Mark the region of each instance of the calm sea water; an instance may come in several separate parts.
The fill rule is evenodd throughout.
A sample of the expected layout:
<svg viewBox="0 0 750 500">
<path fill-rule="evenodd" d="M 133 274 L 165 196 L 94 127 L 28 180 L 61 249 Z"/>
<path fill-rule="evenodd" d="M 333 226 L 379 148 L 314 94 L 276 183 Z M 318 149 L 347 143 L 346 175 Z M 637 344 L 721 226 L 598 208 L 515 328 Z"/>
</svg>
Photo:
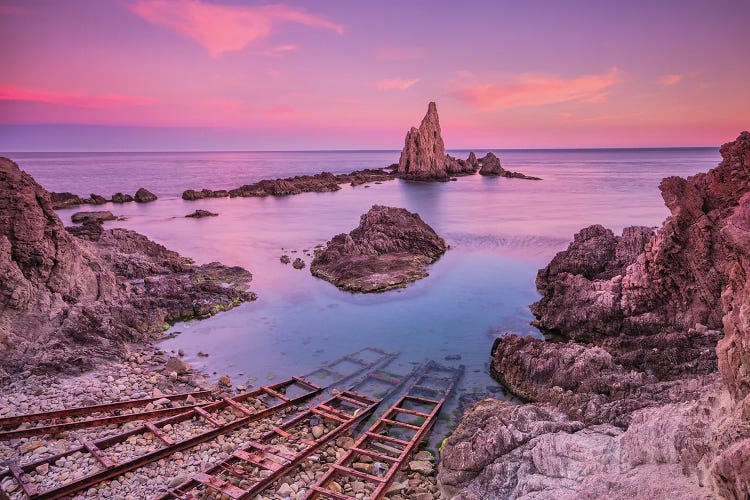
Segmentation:
<svg viewBox="0 0 750 500">
<path fill-rule="evenodd" d="M 568 243 L 578 229 L 597 222 L 618 231 L 631 224 L 658 226 L 668 214 L 658 191 L 659 180 L 670 175 L 686 176 L 714 167 L 720 158 L 717 149 L 666 149 L 662 150 L 611 150 L 495 151 L 507 168 L 544 178 L 542 182 L 469 176 L 450 183 L 413 183 L 397 180 L 380 185 L 345 187 L 337 193 L 313 193 L 277 198 L 220 199 L 185 202 L 178 196 L 187 188 L 229 188 L 260 179 L 323 171 L 344 172 L 367 167 L 383 167 L 398 160 L 398 151 L 352 152 L 259 152 L 56 154 L 8 154 L 49 190 L 110 195 L 117 191 L 132 193 L 142 185 L 160 196 L 156 203 L 102 206 L 128 220 L 107 224 L 134 229 L 198 262 L 218 261 L 247 268 L 254 274 L 253 287 L 260 299 L 205 321 L 193 321 L 174 326 L 182 334 L 164 343 L 166 349 L 185 349 L 189 361 L 219 375 L 227 373 L 238 383 L 253 375 L 262 382 L 312 370 L 322 362 L 370 344 L 402 352 L 399 362 L 405 369 L 412 362 L 454 354 L 468 367 L 461 391 L 483 391 L 494 384 L 488 375 L 489 351 L 496 333 L 509 330 L 538 335 L 528 324 L 532 318 L 527 306 L 538 298 L 534 284 L 535 272 Z M 283 248 L 301 251 L 352 229 L 372 204 L 399 206 L 419 213 L 452 247 L 430 270 L 430 276 L 405 289 L 374 295 L 352 295 L 310 275 L 308 268 L 299 271 L 278 262 Z M 194 220 L 182 216 L 200 208 L 220 213 L 219 217 Z M 59 212 L 66 224 L 75 209 Z M 209 354 L 208 359 L 195 356 L 198 350 Z"/>
</svg>

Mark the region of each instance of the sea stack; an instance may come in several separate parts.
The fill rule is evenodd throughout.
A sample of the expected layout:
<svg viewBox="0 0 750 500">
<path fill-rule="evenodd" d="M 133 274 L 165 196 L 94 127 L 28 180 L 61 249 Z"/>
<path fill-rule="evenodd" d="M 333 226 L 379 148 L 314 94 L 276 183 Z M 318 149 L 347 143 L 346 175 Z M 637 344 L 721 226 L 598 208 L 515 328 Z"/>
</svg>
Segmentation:
<svg viewBox="0 0 750 500">
<path fill-rule="evenodd" d="M 412 127 L 406 136 L 397 171 L 398 176 L 405 179 L 427 181 L 447 181 L 451 175 L 474 174 L 478 167 L 475 160 L 459 160 L 446 155 L 437 109 L 435 102 L 429 102 L 427 113 L 418 128 Z"/>
</svg>

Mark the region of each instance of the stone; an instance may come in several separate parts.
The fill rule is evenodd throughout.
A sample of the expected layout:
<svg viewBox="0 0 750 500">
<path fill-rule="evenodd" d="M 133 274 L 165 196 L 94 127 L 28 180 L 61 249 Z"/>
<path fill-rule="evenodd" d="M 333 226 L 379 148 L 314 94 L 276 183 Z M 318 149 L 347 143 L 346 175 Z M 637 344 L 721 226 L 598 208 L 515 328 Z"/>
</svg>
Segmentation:
<svg viewBox="0 0 750 500">
<path fill-rule="evenodd" d="M 409 468 L 411 471 L 420 473 L 424 475 L 431 475 L 434 470 L 434 468 L 431 462 L 427 461 L 415 460 L 409 461 Z"/>
<path fill-rule="evenodd" d="M 72 215 L 71 219 L 73 223 L 101 223 L 105 221 L 117 220 L 117 217 L 113 215 L 110 211 L 91 211 L 89 212 L 78 212 Z"/>
<path fill-rule="evenodd" d="M 157 200 L 157 196 L 152 193 L 146 189 L 142 187 L 137 190 L 134 196 L 134 200 L 139 203 L 145 203 L 155 201 Z"/>
<path fill-rule="evenodd" d="M 398 177 L 414 180 L 447 180 L 449 176 L 447 172 L 445 147 L 442 137 L 437 108 L 435 102 L 430 102 L 426 114 L 418 128 L 412 127 L 406 135 L 405 144 L 400 157 L 398 168 Z"/>
<path fill-rule="evenodd" d="M 111 199 L 112 203 L 125 203 L 134 201 L 134 200 L 133 196 L 119 192 L 113 195 Z"/>
<path fill-rule="evenodd" d="M 299 270 L 299 269 L 303 269 L 306 265 L 304 261 L 300 258 L 295 258 L 292 264 L 292 267 Z"/>
<path fill-rule="evenodd" d="M 321 424 L 317 424 L 311 428 L 311 431 L 314 438 L 317 439 L 321 437 L 325 434 L 325 427 Z"/>
<path fill-rule="evenodd" d="M 356 292 L 380 292 L 405 286 L 411 282 L 428 276 L 426 266 L 436 261 L 448 249 L 445 241 L 416 214 L 401 208 L 374 205 L 367 213 L 361 216 L 359 226 L 348 234 L 339 234 L 329 241 L 324 249 L 316 253 L 311 265 L 311 274 L 330 282 L 344 290 Z"/>
<path fill-rule="evenodd" d="M 280 257 L 280 262 L 284 264 L 289 264 L 291 261 L 290 257 L 288 255 L 284 254 Z"/>
<path fill-rule="evenodd" d="M 277 494 L 282 497 L 282 498 L 287 497 L 293 493 L 293 491 L 289 484 L 285 482 L 281 484 L 277 491 Z"/>
<path fill-rule="evenodd" d="M 218 383 L 219 385 L 228 388 L 232 386 L 231 380 L 229 376 L 227 375 L 223 375 L 219 378 Z"/>
<path fill-rule="evenodd" d="M 168 484 L 169 488 L 175 488 L 189 480 L 189 477 L 184 475 L 178 475 L 174 477 L 173 477 Z"/>
<path fill-rule="evenodd" d="M 220 215 L 216 213 L 215 213 L 205 210 L 198 209 L 191 213 L 186 215 L 185 217 L 188 218 L 197 218 L 212 217 Z"/>
<path fill-rule="evenodd" d="M 165 365 L 165 371 L 178 373 L 177 375 L 187 373 L 190 369 L 190 365 L 182 360 L 178 357 L 170 357 Z"/>
<path fill-rule="evenodd" d="M 500 176 L 510 178 L 514 178 L 532 180 L 541 180 L 540 178 L 521 174 L 523 173 L 509 171 L 503 168 L 499 159 L 494 153 L 488 152 L 484 157 L 476 160 L 479 166 L 480 164 L 479 174 L 483 176 Z"/>
</svg>

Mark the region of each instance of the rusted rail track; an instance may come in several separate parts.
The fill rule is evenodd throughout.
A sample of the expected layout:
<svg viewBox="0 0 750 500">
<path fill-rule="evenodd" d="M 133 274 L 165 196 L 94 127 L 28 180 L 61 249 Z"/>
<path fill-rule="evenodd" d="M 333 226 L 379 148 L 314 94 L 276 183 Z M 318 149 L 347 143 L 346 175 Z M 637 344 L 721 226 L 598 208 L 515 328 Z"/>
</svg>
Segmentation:
<svg viewBox="0 0 750 500">
<path fill-rule="evenodd" d="M 339 500 L 352 500 L 356 498 L 344 493 L 341 488 L 331 489 L 331 484 L 343 476 L 368 483 L 374 486 L 372 492 L 369 496 L 370 500 L 377 500 L 383 498 L 399 471 L 429 432 L 436 422 L 438 414 L 447 398 L 449 397 L 463 373 L 463 366 L 457 369 L 442 366 L 429 361 L 420 372 L 408 391 L 362 435 L 348 451 L 332 464 L 320 480 L 310 488 L 305 499 L 310 500 L 324 498 Z M 381 463 L 386 470 L 382 476 L 352 468 L 353 463 L 360 461 L 363 456 Z"/>
<path fill-rule="evenodd" d="M 7 465 L 7 470 L 0 474 L 0 481 L 9 476 L 13 476 L 28 499 L 48 499 L 65 497 L 148 464 L 235 430 L 288 408 L 302 404 L 322 393 L 325 388 L 336 385 L 392 360 L 397 355 L 373 348 L 366 348 L 350 355 L 361 361 L 351 373 L 340 373 L 336 380 L 325 387 L 317 385 L 304 377 L 296 377 L 229 398 L 224 398 L 205 405 L 182 408 L 183 412 L 155 421 L 147 421 L 134 429 L 94 441 L 82 440 L 79 446 L 54 456 L 23 465 L 13 462 Z M 78 452 L 89 454 L 97 460 L 100 469 L 81 478 L 70 481 L 52 489 L 40 491 L 27 474 L 40 465 L 53 463 L 62 458 L 68 457 Z M 132 436 L 143 435 L 150 432 L 162 445 L 159 449 L 117 463 L 107 455 L 106 449 L 124 441 Z M 183 440 L 176 440 L 163 430 L 164 426 L 198 418 L 205 421 L 209 429 Z M 229 422 L 221 422 L 215 415 L 226 408 L 243 415 Z M 376 359 L 366 361 L 357 356 L 369 351 L 377 355 Z M 249 408 L 242 402 L 258 401 L 263 405 L 262 409 Z M 342 363 L 340 358 L 323 366 L 329 367 Z M 299 392 L 296 396 L 286 394 L 290 392 Z"/>
<path fill-rule="evenodd" d="M 414 373 L 402 375 L 377 370 L 367 374 L 363 379 L 349 389 L 337 394 L 263 435 L 261 439 L 248 443 L 225 460 L 194 476 L 188 481 L 166 492 L 159 500 L 173 499 L 192 500 L 204 497 L 205 490 L 212 490 L 224 498 L 235 500 L 252 498 L 260 494 L 280 478 L 292 471 L 313 453 L 350 430 L 358 423 L 368 417 L 382 400 L 397 391 Z M 305 435 L 288 431 L 309 429 L 313 421 L 328 423 L 331 428 L 318 438 L 310 439 Z M 373 381 L 389 387 L 379 398 L 361 393 Z M 285 450 L 286 446 L 279 446 L 279 440 L 298 445 L 299 449 L 292 454 Z M 266 472 L 263 476 L 258 475 L 261 470 Z"/>
<path fill-rule="evenodd" d="M 104 426 L 124 423 L 137 420 L 145 420 L 163 417 L 183 412 L 195 406 L 203 406 L 212 402 L 212 391 L 196 391 L 194 392 L 132 400 L 29 414 L 0 418 L 0 436 L 0 440 L 6 440 L 55 433 L 99 426 Z M 188 403 L 181 406 L 177 406 L 160 409 L 146 410 L 147 406 L 163 399 L 169 400 L 170 404 L 179 403 Z M 62 421 L 76 417 L 83 417 L 83 420 L 71 421 Z M 122 413 L 122 410 L 137 410 L 130 413 Z M 20 428 L 25 424 L 35 424 L 31 427 Z"/>
</svg>

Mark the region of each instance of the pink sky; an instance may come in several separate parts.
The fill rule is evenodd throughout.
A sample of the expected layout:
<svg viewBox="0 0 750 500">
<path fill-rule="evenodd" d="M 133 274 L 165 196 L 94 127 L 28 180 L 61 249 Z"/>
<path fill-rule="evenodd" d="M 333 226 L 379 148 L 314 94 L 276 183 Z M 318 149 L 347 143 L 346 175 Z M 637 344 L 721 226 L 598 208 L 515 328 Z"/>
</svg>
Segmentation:
<svg viewBox="0 0 750 500">
<path fill-rule="evenodd" d="M 716 146 L 750 127 L 750 59 L 746 53 L 750 43 L 745 2 L 724 0 L 657 2 L 572 1 L 566 2 L 517 1 L 457 2 L 423 1 L 342 2 L 331 0 L 271 4 L 236 0 L 0 0 L 0 49 L 4 63 L 0 81 L 0 148 L 10 151 L 34 142 L 36 150 L 57 149 L 63 129 L 70 149 L 97 150 L 96 137 L 108 136 L 108 148 L 116 148 L 118 134 L 137 130 L 157 138 L 164 134 L 164 149 L 400 149 L 407 128 L 419 123 L 429 100 L 437 101 L 448 148 L 539 148 L 562 147 Z"/>
</svg>

